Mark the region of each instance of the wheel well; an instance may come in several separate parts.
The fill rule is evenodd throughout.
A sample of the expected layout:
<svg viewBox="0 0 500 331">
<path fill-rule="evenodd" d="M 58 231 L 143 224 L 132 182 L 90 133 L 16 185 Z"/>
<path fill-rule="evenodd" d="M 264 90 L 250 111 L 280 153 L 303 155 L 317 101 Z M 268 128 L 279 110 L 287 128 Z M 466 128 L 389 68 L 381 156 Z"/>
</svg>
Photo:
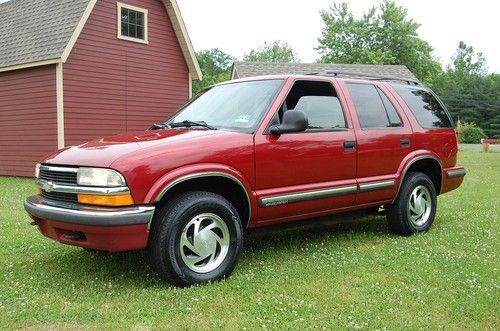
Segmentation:
<svg viewBox="0 0 500 331">
<path fill-rule="evenodd" d="M 407 170 L 407 172 L 411 171 L 424 173 L 431 179 L 438 195 L 441 191 L 442 175 L 442 171 L 439 162 L 435 160 L 430 158 L 425 158 L 427 159 L 422 159 L 414 162 Z"/>
<path fill-rule="evenodd" d="M 163 203 L 166 199 L 170 199 L 182 193 L 190 191 L 205 191 L 217 194 L 228 200 L 235 208 L 240 218 L 243 227 L 247 227 L 250 216 L 250 207 L 248 197 L 246 191 L 240 184 L 229 178 L 217 176 L 210 176 L 208 177 L 203 177 L 195 178 L 180 182 L 165 192 L 159 203 Z"/>
</svg>

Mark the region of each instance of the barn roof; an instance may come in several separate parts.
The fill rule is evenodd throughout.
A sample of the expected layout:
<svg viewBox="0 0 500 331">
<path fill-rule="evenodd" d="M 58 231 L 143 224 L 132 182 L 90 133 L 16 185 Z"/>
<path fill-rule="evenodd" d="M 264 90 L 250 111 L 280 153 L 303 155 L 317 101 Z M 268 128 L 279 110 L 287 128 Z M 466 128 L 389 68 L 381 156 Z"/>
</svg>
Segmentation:
<svg viewBox="0 0 500 331">
<path fill-rule="evenodd" d="M 27 63 L 60 58 L 80 20 L 90 0 L 12 0 L 0 5 L 0 67 L 7 67 Z"/>
<path fill-rule="evenodd" d="M 0 72 L 66 61 L 97 0 L 11 0 L 0 5 Z M 176 0 L 161 0 L 171 20 L 185 59 L 193 79 L 202 79 L 201 71 L 179 9 Z"/>
<path fill-rule="evenodd" d="M 336 64 L 314 63 L 274 63 L 252 62 L 234 62 L 232 72 L 232 79 L 268 75 L 297 74 L 319 74 L 329 72 L 339 72 L 348 73 L 342 75 L 343 77 L 364 78 L 371 76 L 376 76 L 391 77 L 406 80 L 419 81 L 405 65 L 377 65 L 355 64 Z"/>
</svg>

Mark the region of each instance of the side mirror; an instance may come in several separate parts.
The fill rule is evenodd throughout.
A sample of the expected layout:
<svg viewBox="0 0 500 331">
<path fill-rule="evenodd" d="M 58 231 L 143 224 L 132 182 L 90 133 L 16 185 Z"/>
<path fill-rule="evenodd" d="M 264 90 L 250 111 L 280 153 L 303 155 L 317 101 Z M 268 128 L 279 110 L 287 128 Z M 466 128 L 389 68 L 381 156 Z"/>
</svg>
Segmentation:
<svg viewBox="0 0 500 331">
<path fill-rule="evenodd" d="M 277 135 L 285 133 L 292 133 L 301 132 L 305 131 L 308 127 L 308 121 L 307 117 L 305 113 L 299 110 L 289 110 L 284 113 L 283 117 L 282 124 L 276 125 L 270 127 L 270 133 Z"/>
</svg>

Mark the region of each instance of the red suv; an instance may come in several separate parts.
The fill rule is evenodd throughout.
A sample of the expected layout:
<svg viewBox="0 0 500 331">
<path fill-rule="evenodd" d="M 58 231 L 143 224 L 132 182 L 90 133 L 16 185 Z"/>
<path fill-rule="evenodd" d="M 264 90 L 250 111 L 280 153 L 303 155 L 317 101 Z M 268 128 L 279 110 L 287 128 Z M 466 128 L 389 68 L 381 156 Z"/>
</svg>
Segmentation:
<svg viewBox="0 0 500 331">
<path fill-rule="evenodd" d="M 147 249 L 152 265 L 165 280 L 180 286 L 218 280 L 229 275 L 236 265 L 243 245 L 244 229 L 351 211 L 385 211 L 390 228 L 395 234 L 408 235 L 429 230 L 434 220 L 438 195 L 459 187 L 465 174 L 464 168 L 456 166 L 457 142 L 452 120 L 444 105 L 432 91 L 414 82 L 397 82 L 392 79 L 353 79 L 315 75 L 311 76 L 272 76 L 232 81 L 211 87 L 191 100 L 166 121 L 144 132 L 134 132 L 101 139 L 58 151 L 39 164 L 36 171 L 38 193 L 24 201 L 25 208 L 44 235 L 65 244 L 112 252 Z"/>
</svg>

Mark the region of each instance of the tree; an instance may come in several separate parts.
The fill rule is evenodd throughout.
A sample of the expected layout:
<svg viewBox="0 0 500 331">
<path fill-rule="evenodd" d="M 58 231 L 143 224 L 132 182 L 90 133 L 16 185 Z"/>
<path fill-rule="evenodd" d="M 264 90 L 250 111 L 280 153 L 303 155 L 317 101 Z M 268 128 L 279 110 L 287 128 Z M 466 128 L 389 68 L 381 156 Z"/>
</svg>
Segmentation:
<svg viewBox="0 0 500 331">
<path fill-rule="evenodd" d="M 252 50 L 244 55 L 243 59 L 244 61 L 259 62 L 279 62 L 292 63 L 299 62 L 298 54 L 296 54 L 288 43 L 277 40 L 270 43 L 265 42 L 261 47 L 256 50 Z"/>
<path fill-rule="evenodd" d="M 321 37 L 318 39 L 319 45 L 317 49 L 321 55 L 319 62 L 329 63 L 364 64 L 399 64 L 406 65 L 421 81 L 428 81 L 442 70 L 440 64 L 433 58 L 431 45 L 419 37 L 417 31 L 420 25 L 407 17 L 407 10 L 399 6 L 392 0 L 384 0 L 379 7 L 373 7 L 365 13 L 362 18 L 357 19 L 349 9 L 348 4 L 334 2 L 329 10 L 322 10 L 320 14 L 324 24 Z"/>
<path fill-rule="evenodd" d="M 493 138 L 500 138 L 500 92 L 500 74 L 495 74 L 487 75 L 486 60 L 480 52 L 475 52 L 473 47 L 468 45 L 461 41 L 458 46 L 456 53 L 451 57 L 452 63 L 446 71 L 434 78 L 431 86 L 438 95 L 440 95 L 454 118 L 466 122 L 474 122 L 483 129 L 487 136 Z"/>
<path fill-rule="evenodd" d="M 453 67 L 449 68 L 449 71 L 451 71 L 458 75 L 485 75 L 487 71 L 486 60 L 481 52 L 475 53 L 473 47 L 466 44 L 460 40 L 458 48 L 454 56 L 452 57 Z"/>
<path fill-rule="evenodd" d="M 231 66 L 234 60 L 233 57 L 216 48 L 208 50 L 203 50 L 196 53 L 197 58 L 204 78 L 200 81 L 193 81 L 193 94 L 195 94 L 209 86 L 224 81 L 231 79 Z"/>
</svg>

